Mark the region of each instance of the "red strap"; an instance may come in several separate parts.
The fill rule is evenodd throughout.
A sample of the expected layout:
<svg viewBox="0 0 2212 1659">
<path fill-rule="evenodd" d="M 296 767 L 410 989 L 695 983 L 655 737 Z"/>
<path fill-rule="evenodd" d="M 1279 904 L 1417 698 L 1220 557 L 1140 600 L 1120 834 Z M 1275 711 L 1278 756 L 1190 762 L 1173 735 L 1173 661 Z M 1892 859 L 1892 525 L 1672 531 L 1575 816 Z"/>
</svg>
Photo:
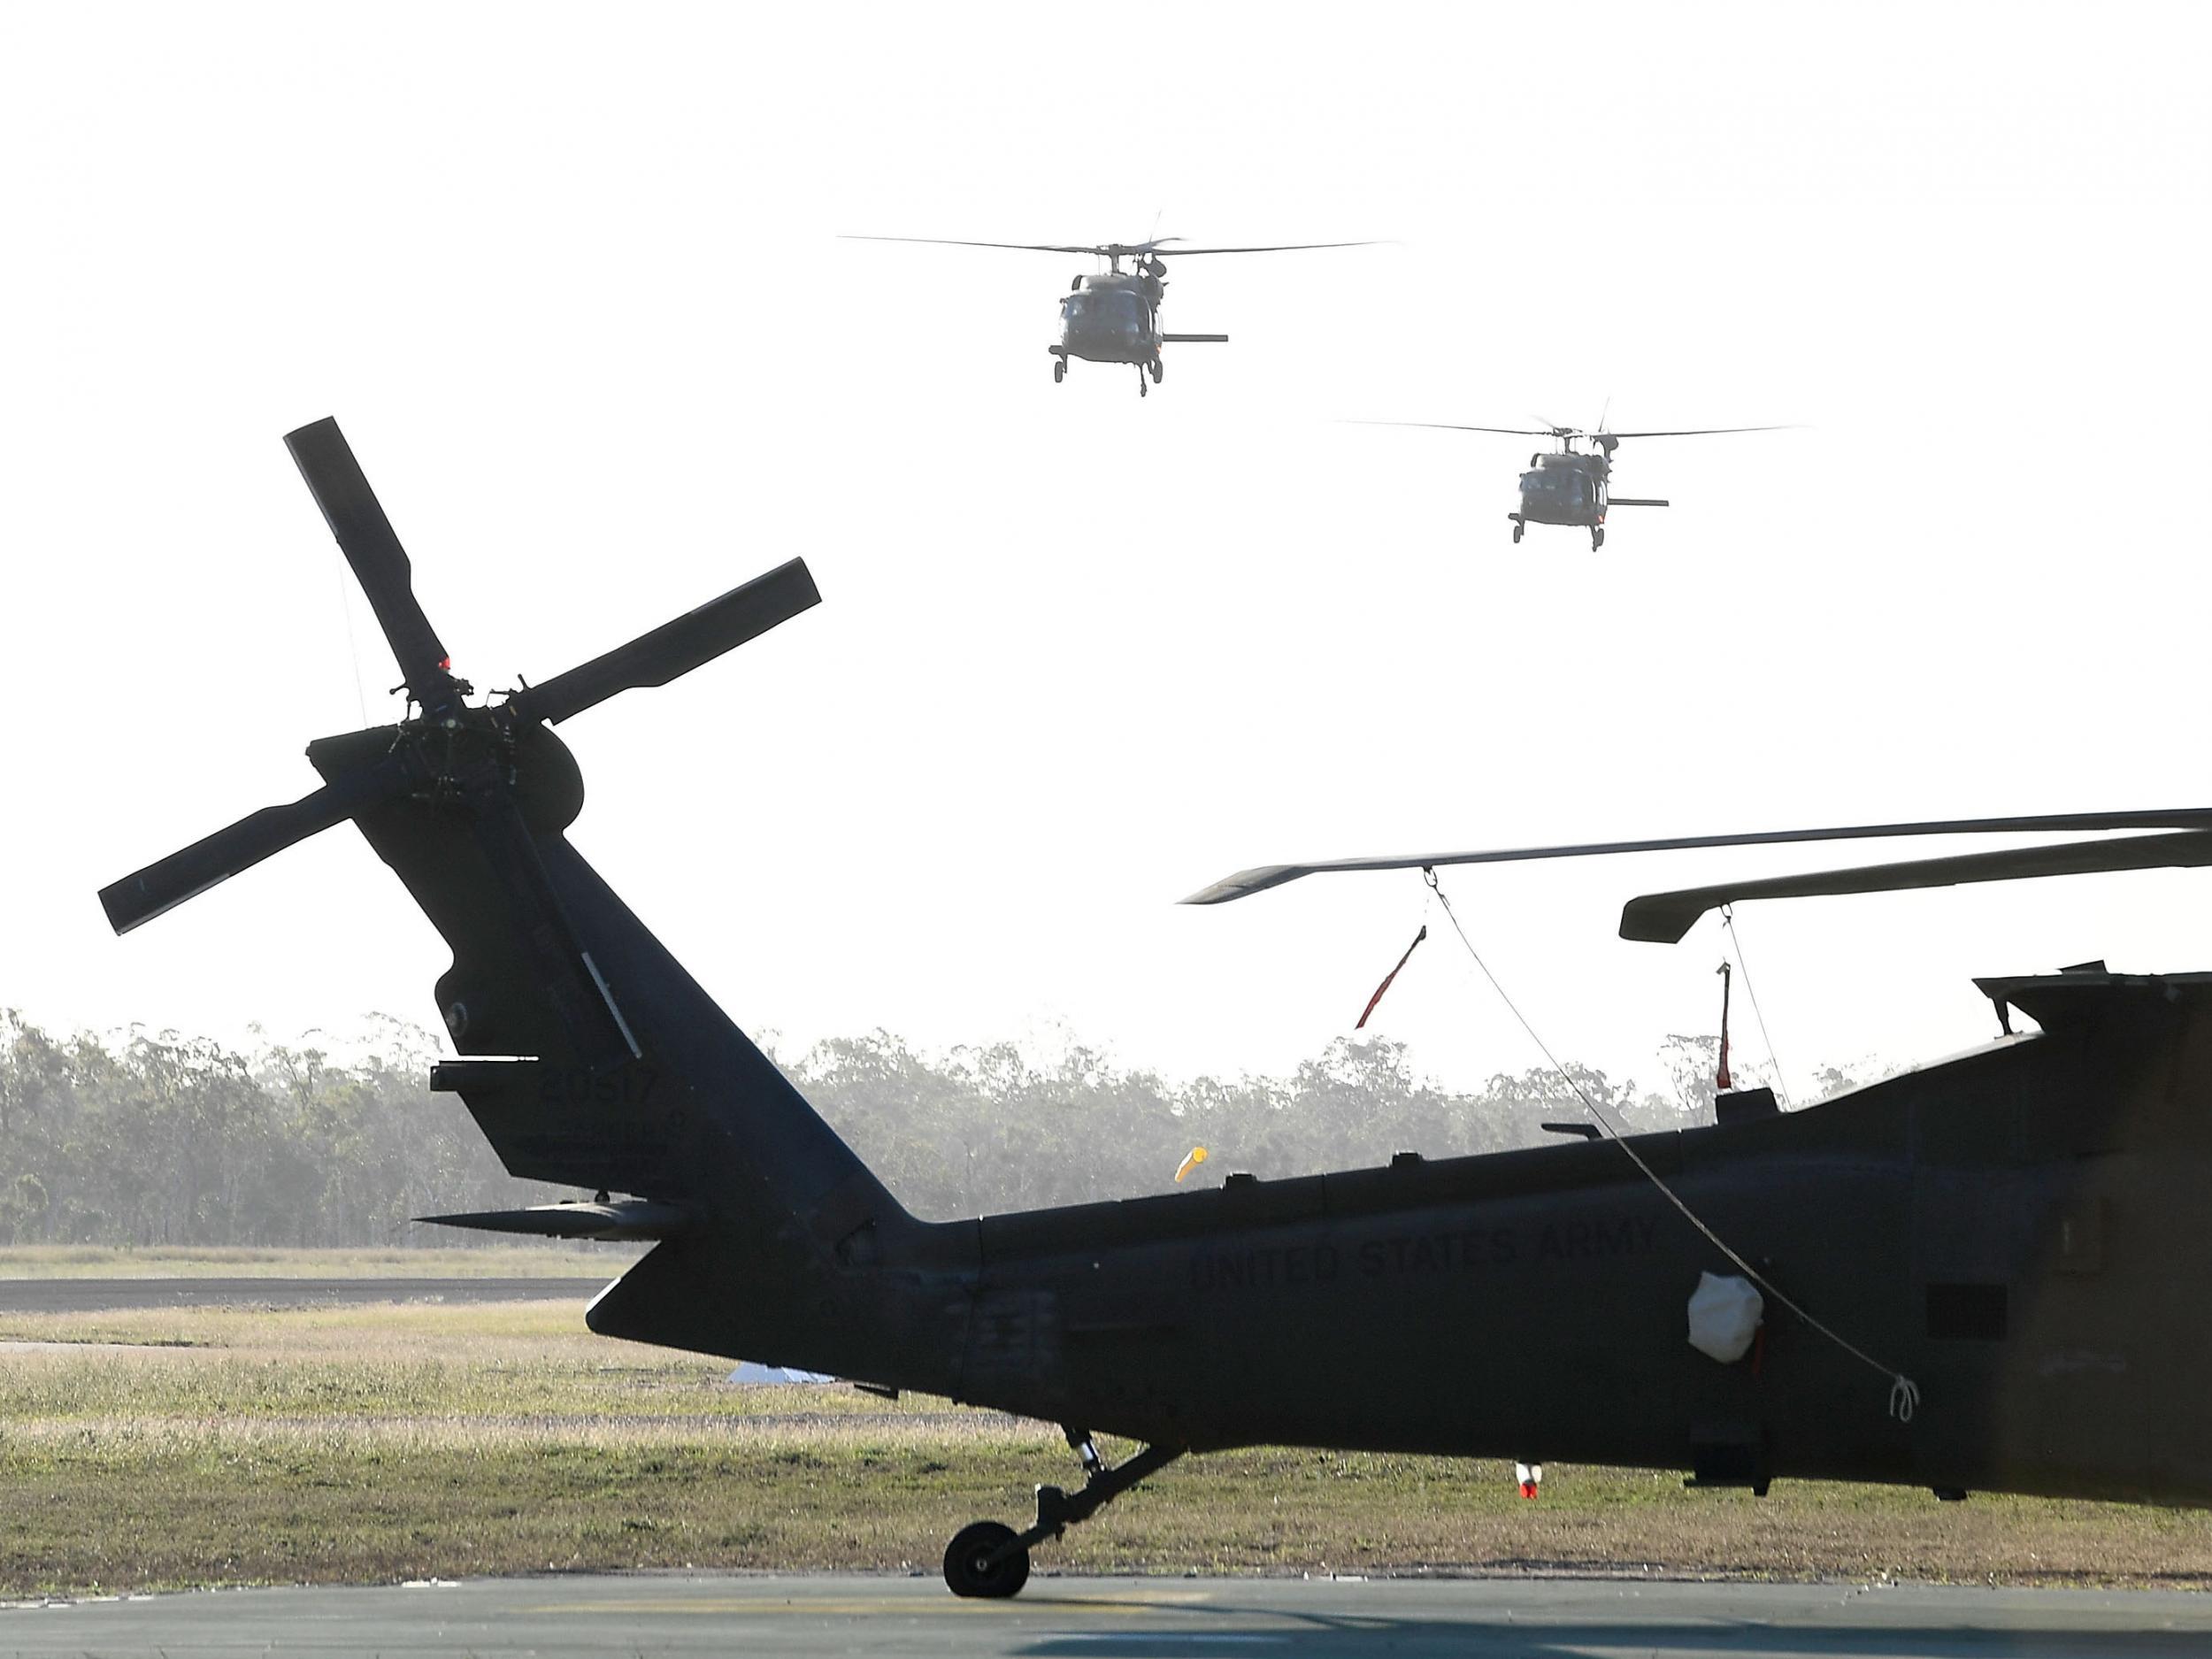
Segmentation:
<svg viewBox="0 0 2212 1659">
<path fill-rule="evenodd" d="M 1732 964 L 1724 961 L 1717 970 L 1724 980 L 1724 995 L 1716 1082 L 1717 1091 L 1724 1092 L 1733 1089 L 1728 1064 L 1729 1048 L 1729 1002 L 1732 976 Z"/>
<path fill-rule="evenodd" d="M 1419 944 L 1427 937 L 1427 930 L 1425 923 L 1405 953 L 1381 982 L 1369 1000 L 1355 1027 L 1356 1031 L 1363 1028 L 1370 1017 Z"/>
</svg>

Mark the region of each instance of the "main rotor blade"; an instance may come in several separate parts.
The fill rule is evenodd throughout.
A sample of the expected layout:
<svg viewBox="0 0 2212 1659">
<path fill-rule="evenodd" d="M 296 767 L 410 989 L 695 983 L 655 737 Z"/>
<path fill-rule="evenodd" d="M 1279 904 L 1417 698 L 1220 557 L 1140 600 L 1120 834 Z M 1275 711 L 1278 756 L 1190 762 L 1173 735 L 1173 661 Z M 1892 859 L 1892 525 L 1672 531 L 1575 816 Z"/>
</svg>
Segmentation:
<svg viewBox="0 0 2212 1659">
<path fill-rule="evenodd" d="M 1319 243 L 1206 248 L 1156 248 L 1160 257 L 1180 257 L 1202 255 L 1249 253 L 1269 251 L 1305 250 L 1382 245 L 1377 239 Z"/>
<path fill-rule="evenodd" d="M 838 239 L 934 245 L 947 245 L 1086 255 L 1126 257 L 1149 254 L 1163 257 L 1176 257 L 1203 254 L 1225 254 L 1313 250 L 1381 245 L 1374 241 L 1216 248 L 1167 248 L 1164 244 L 1182 240 L 1177 237 L 1156 238 L 1141 243 L 1063 244 L 1025 244 L 974 240 L 842 234 Z"/>
<path fill-rule="evenodd" d="M 1018 244 L 996 242 L 904 236 L 890 236 L 848 234 L 840 235 L 838 239 L 936 245 L 947 245 L 1087 255 L 1103 255 L 1108 250 L 1107 245 Z"/>
<path fill-rule="evenodd" d="M 1557 438 L 1601 438 L 1610 440 L 1683 435 L 1712 435 L 1726 434 L 1803 429 L 1796 424 L 1658 432 L 1609 432 L 1601 427 L 1594 431 L 1560 426 L 1512 428 L 1451 423 L 1373 420 L 1350 420 L 1343 423 L 1475 432 Z"/>
<path fill-rule="evenodd" d="M 422 776 L 420 764 L 411 749 L 397 749 L 381 761 L 346 775 L 292 803 L 265 808 L 102 889 L 99 897 L 115 933 L 122 934 L 288 847 L 407 790 Z"/>
<path fill-rule="evenodd" d="M 1790 830 L 1475 851 L 1387 856 L 1256 867 L 1233 873 L 1180 902 L 1194 904 L 1225 903 L 1311 874 L 1517 862 L 1643 852 L 1946 834 L 2147 829 L 2212 829 L 2212 808 L 1997 818 Z"/>
<path fill-rule="evenodd" d="M 518 694 L 508 705 L 518 717 L 557 724 L 624 690 L 664 685 L 819 603 L 819 593 L 803 558 L 795 558 L 684 615 L 590 661 Z"/>
<path fill-rule="evenodd" d="M 454 685 L 448 654 L 411 591 L 411 564 L 334 418 L 327 418 L 286 434 L 285 442 L 369 601 L 396 658 L 410 695 L 424 704 Z"/>
<path fill-rule="evenodd" d="M 2067 843 L 1830 871 L 1640 895 L 1624 906 L 1619 931 L 1624 939 L 1677 943 L 1708 910 L 1749 900 L 1878 893 L 2056 875 L 2212 865 L 2212 832 L 2192 832 Z"/>
<path fill-rule="evenodd" d="M 1577 436 L 1601 435 L 1613 439 L 1642 438 L 1684 435 L 1711 435 L 1782 430 L 1803 429 L 1799 422 L 1777 425 L 1741 426 L 1725 428 L 1688 429 L 1668 431 L 1601 432 L 1597 434 L 1576 433 Z"/>
<path fill-rule="evenodd" d="M 1451 423 L 1348 419 L 1340 424 L 1356 424 L 1385 426 L 1435 429 L 1546 437 L 1582 434 L 1568 434 L 1553 428 L 1509 428 L 1494 426 L 1464 425 Z"/>
</svg>

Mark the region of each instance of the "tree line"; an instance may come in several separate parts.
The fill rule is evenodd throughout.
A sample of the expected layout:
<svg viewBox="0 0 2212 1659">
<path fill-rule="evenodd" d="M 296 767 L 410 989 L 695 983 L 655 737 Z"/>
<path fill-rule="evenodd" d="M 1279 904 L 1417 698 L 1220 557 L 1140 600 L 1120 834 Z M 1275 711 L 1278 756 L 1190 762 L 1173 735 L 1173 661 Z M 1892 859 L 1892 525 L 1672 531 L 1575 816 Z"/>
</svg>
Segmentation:
<svg viewBox="0 0 2212 1659">
<path fill-rule="evenodd" d="M 344 1061 L 311 1043 L 235 1048 L 167 1033 L 58 1037 L 0 1010 L 0 1242 L 145 1246 L 374 1246 L 475 1241 L 408 1222 L 420 1214 L 540 1203 L 573 1193 L 507 1177 L 458 1100 L 427 1089 L 437 1043 L 422 1029 L 383 1018 Z M 1402 1149 L 1442 1157 L 1542 1141 L 1544 1122 L 1586 1118 L 1577 1087 L 1623 1128 L 1658 1129 L 1710 1120 L 1714 1038 L 1673 1037 L 1663 1056 L 1669 1087 L 1645 1092 L 1586 1066 L 1496 1076 L 1475 1092 L 1452 1092 L 1417 1074 L 1400 1042 L 1340 1038 L 1286 1077 L 1202 1078 L 1177 1083 L 1074 1041 L 1044 1056 L 1010 1041 L 932 1054 L 884 1032 L 824 1041 L 778 1061 L 804 1094 L 912 1211 L 936 1219 L 1165 1191 L 1191 1147 L 1210 1148 L 1206 1182 L 1232 1169 L 1271 1178 L 1381 1164 Z"/>
</svg>

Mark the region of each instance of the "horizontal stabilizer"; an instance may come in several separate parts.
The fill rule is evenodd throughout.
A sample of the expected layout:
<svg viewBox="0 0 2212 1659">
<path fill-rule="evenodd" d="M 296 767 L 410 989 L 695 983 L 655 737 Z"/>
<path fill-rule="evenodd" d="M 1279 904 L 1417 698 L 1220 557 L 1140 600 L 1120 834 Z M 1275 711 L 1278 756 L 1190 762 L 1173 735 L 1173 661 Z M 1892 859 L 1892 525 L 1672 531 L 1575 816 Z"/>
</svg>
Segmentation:
<svg viewBox="0 0 2212 1659">
<path fill-rule="evenodd" d="M 1226 343 L 1230 338 L 1225 334 L 1164 334 L 1159 337 L 1164 343 Z"/>
<path fill-rule="evenodd" d="M 1624 910 L 1619 933 L 1625 939 L 1677 943 L 1705 912 L 1725 904 L 1759 899 L 1866 894 L 2048 876 L 2161 868 L 2199 867 L 2212 864 L 2212 833 L 2200 831 L 2043 846 L 1794 875 L 1643 895 L 1631 901 Z"/>
<path fill-rule="evenodd" d="M 694 1225 L 694 1213 L 682 1206 L 640 1199 L 626 1199 L 609 1202 L 567 1202 L 511 1210 L 465 1213 L 413 1217 L 415 1222 L 548 1238 L 612 1241 L 638 1241 L 664 1240 Z"/>
</svg>

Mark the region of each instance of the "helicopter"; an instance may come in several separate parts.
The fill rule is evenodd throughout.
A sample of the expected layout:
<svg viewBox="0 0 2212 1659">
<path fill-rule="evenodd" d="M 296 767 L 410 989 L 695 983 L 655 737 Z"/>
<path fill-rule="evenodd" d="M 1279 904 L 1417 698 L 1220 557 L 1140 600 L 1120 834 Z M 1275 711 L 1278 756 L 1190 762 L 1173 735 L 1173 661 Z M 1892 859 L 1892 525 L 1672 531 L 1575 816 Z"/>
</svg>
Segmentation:
<svg viewBox="0 0 2212 1659">
<path fill-rule="evenodd" d="M 1222 248 L 1168 248 L 1180 237 L 1155 237 L 1141 242 L 1082 245 L 1024 244 L 934 238 L 853 235 L 842 239 L 1027 250 L 1093 256 L 1108 261 L 1106 273 L 1074 277 L 1061 301 L 1062 336 L 1049 349 L 1056 385 L 1064 380 L 1071 359 L 1136 365 L 1141 396 L 1164 379 L 1164 360 L 1161 349 L 1166 343 L 1227 343 L 1227 334 L 1163 333 L 1158 317 L 1164 295 L 1168 257 L 1372 246 L 1371 241 Z M 1123 271 L 1123 260 L 1133 262 L 1131 271 Z"/>
<path fill-rule="evenodd" d="M 1520 543 L 1526 526 L 1532 523 L 1588 528 L 1594 551 L 1604 546 L 1608 509 L 1619 506 L 1668 507 L 1666 499 L 1624 497 L 1610 494 L 1611 459 L 1623 439 L 1722 434 L 1790 429 L 1777 426 L 1618 433 L 1606 430 L 1603 419 L 1595 431 L 1551 424 L 1526 428 L 1395 421 L 1358 423 L 1553 438 L 1560 449 L 1531 455 L 1528 469 L 1519 478 L 1521 509 L 1509 514 L 1513 543 Z M 1587 453 L 1575 449 L 1578 441 L 1590 444 Z"/>
<path fill-rule="evenodd" d="M 800 558 L 552 679 L 477 700 L 413 595 L 410 561 L 334 420 L 286 441 L 402 667 L 405 718 L 307 746 L 323 786 L 291 804 L 265 808 L 102 889 L 109 925 L 124 933 L 303 839 L 350 819 L 452 949 L 434 995 L 457 1057 L 432 1068 L 430 1087 L 457 1095 L 511 1174 L 592 1192 L 592 1199 L 419 1218 L 477 1231 L 651 1245 L 585 1310 L 595 1333 L 837 1376 L 879 1394 L 911 1389 L 1061 1425 L 1082 1484 L 1037 1486 L 1033 1523 L 972 1522 L 948 1542 L 942 1574 L 956 1595 L 1002 1599 L 1024 1587 L 1033 1552 L 1187 1455 L 1263 1444 L 1687 1470 L 1695 1485 L 1765 1491 L 1776 1478 L 1920 1485 L 1947 1501 L 1977 1490 L 2193 1504 L 2212 1503 L 2212 1333 L 2204 1291 L 2212 1279 L 2212 973 L 2116 974 L 2101 964 L 1978 981 L 2001 1028 L 1985 1048 L 1786 1113 L 1763 1088 L 1722 1093 L 1711 1125 L 1630 1136 L 1579 1123 L 1557 1144 L 1269 1181 L 1233 1171 L 1212 1189 L 938 1222 L 910 1214 L 617 895 L 565 836 L 585 801 L 580 766 L 554 728 L 625 690 L 665 685 L 820 602 Z M 2212 807 L 1850 826 L 1263 866 L 1234 873 L 1186 901 L 1217 905 L 1314 874 L 1715 848 L 1988 832 L 2158 832 L 1707 886 L 1632 900 L 1624 935 L 1675 941 L 1714 905 L 2100 871 L 2212 866 Z M 1709 1279 L 1752 1321 L 1723 1343 L 1696 1323 Z M 1100 1452 L 1101 1432 L 1141 1446 L 1116 1463 Z"/>
</svg>

